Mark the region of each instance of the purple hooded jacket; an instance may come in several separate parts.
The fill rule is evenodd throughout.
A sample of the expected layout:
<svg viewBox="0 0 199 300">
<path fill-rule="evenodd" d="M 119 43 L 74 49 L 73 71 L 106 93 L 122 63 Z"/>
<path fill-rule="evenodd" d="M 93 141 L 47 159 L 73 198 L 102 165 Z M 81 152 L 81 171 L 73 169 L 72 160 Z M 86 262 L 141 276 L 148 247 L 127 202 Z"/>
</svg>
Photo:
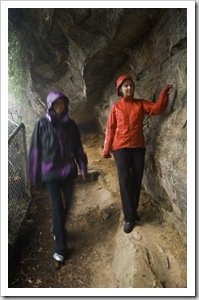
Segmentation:
<svg viewBox="0 0 199 300">
<path fill-rule="evenodd" d="M 45 182 L 58 179 L 71 178 L 75 178 L 77 175 L 77 164 L 82 172 L 87 173 L 87 156 L 84 152 L 78 127 L 74 121 L 68 117 L 68 106 L 69 100 L 62 92 L 52 91 L 47 95 L 47 112 L 46 117 L 39 119 L 36 123 L 31 139 L 28 157 L 28 171 L 31 182 L 35 185 L 40 185 Z M 60 120 L 58 120 L 52 108 L 52 104 L 61 97 L 65 102 L 65 110 Z"/>
</svg>

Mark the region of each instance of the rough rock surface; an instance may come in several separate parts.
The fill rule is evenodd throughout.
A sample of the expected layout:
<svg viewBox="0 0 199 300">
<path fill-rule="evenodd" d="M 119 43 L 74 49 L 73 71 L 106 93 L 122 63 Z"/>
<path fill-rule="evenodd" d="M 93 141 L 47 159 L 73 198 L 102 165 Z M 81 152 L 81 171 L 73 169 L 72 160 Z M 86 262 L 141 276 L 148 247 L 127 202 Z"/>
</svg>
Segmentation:
<svg viewBox="0 0 199 300">
<path fill-rule="evenodd" d="M 160 116 L 154 116 L 146 118 L 144 128 L 146 144 L 146 160 L 143 184 L 147 191 L 162 208 L 166 217 L 175 223 L 182 236 L 186 239 L 186 205 L 187 201 L 186 188 L 186 157 L 187 151 L 186 144 L 187 130 L 186 79 L 186 24 L 185 20 L 186 16 L 184 11 L 174 10 L 162 12 L 149 34 L 131 49 L 128 49 L 128 58 L 119 73 L 131 73 L 135 81 L 135 97 L 142 98 L 152 101 L 156 101 L 162 88 L 168 83 L 175 83 L 175 89 L 170 97 L 169 104 L 166 112 Z M 100 105 L 100 120 L 103 127 L 106 121 L 111 104 L 116 101 L 116 97 L 107 89 L 104 96 L 104 103 Z"/>
<path fill-rule="evenodd" d="M 175 82 L 175 89 L 170 98 L 169 105 L 167 112 L 160 116 L 146 118 L 145 126 L 146 148 L 146 164 L 143 182 L 144 187 L 164 213 L 165 218 L 172 222 L 176 227 L 184 240 L 186 240 L 186 119 L 186 57 L 187 53 L 186 44 L 186 9 L 141 9 L 9 9 L 9 20 L 24 41 L 27 56 L 26 73 L 27 80 L 26 84 L 27 98 L 34 110 L 39 116 L 44 112 L 46 94 L 52 89 L 61 89 L 71 98 L 70 108 L 71 114 L 78 122 L 81 130 L 99 128 L 103 133 L 111 106 L 117 99 L 115 93 L 115 81 L 118 76 L 124 73 L 130 73 L 134 78 L 136 90 L 136 97 L 156 101 L 161 90 L 167 83 Z"/>
</svg>

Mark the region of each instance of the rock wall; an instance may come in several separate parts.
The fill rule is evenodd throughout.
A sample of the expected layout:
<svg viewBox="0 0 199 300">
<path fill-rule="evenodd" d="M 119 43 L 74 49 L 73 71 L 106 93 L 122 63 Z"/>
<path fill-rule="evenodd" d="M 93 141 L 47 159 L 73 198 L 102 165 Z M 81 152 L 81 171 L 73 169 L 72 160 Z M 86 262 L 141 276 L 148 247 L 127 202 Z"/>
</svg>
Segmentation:
<svg viewBox="0 0 199 300">
<path fill-rule="evenodd" d="M 9 9 L 9 20 L 12 25 L 11 30 L 14 29 L 21 39 L 27 58 L 26 74 L 27 80 L 27 96 L 33 107 L 40 115 L 43 111 L 41 103 L 45 103 L 46 94 L 52 89 L 59 89 L 65 92 L 71 100 L 71 114 L 77 119 L 82 122 L 92 119 L 97 119 L 98 115 L 95 112 L 95 104 L 101 102 L 104 89 L 116 72 L 128 57 L 124 50 L 135 43 L 151 30 L 153 18 L 162 10 L 154 9 Z"/>
<path fill-rule="evenodd" d="M 98 127 L 104 132 L 111 105 L 117 100 L 115 93 L 115 82 L 117 77 L 124 73 L 128 73 L 133 76 L 136 88 L 136 97 L 156 101 L 161 90 L 167 83 L 175 82 L 175 90 L 171 96 L 167 112 L 160 116 L 146 118 L 144 129 L 147 149 L 146 154 L 146 164 L 143 182 L 144 187 L 168 218 L 176 225 L 182 236 L 186 239 L 186 81 L 186 25 L 186 9 L 113 9 L 9 9 L 9 21 L 23 43 L 26 54 L 26 90 L 27 98 L 37 115 L 43 114 L 45 110 L 45 99 L 48 92 L 53 89 L 62 90 L 70 97 L 70 112 L 79 124 L 81 128 L 94 129 Z"/>
<path fill-rule="evenodd" d="M 146 117 L 144 129 L 146 144 L 146 161 L 143 182 L 144 187 L 149 194 L 153 197 L 155 202 L 158 203 L 164 214 L 178 229 L 182 236 L 186 239 L 186 211 L 187 196 L 186 181 L 187 163 L 186 159 L 187 149 L 186 143 L 187 139 L 187 115 L 186 76 L 187 60 L 186 37 L 186 11 L 182 10 L 165 10 L 154 23 L 153 27 L 149 34 L 146 36 L 132 48 L 127 50 L 128 58 L 123 66 L 118 71 L 114 79 L 122 73 L 128 73 L 133 76 L 135 84 L 135 97 L 142 98 L 152 101 L 156 101 L 162 88 L 168 83 L 174 83 L 175 89 L 170 96 L 169 103 L 167 110 L 163 115 Z M 104 101 L 99 105 L 100 115 L 100 121 L 104 130 L 109 111 L 112 103 L 116 101 L 116 97 L 113 93 L 113 81 L 104 93 Z"/>
</svg>

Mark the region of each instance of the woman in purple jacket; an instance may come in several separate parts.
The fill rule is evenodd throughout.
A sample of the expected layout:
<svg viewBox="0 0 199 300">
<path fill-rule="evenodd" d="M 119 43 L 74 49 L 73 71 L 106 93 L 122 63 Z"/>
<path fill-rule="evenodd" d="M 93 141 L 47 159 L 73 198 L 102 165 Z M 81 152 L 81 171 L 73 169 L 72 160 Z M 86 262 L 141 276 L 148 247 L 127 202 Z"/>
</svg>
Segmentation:
<svg viewBox="0 0 199 300">
<path fill-rule="evenodd" d="M 56 242 L 55 251 L 53 258 L 59 262 L 63 262 L 66 255 L 66 243 L 65 220 L 72 201 L 74 181 L 78 173 L 78 165 L 83 178 L 85 179 L 87 172 L 87 156 L 83 149 L 79 130 L 76 124 L 68 115 L 68 108 L 69 100 L 62 92 L 52 91 L 47 95 L 47 112 L 46 116 L 38 120 L 36 124 L 32 135 L 29 152 L 28 161 L 28 166 L 29 176 L 33 185 L 38 186 L 42 184 L 46 185 L 51 201 L 52 209 L 53 227 L 54 238 Z"/>
</svg>

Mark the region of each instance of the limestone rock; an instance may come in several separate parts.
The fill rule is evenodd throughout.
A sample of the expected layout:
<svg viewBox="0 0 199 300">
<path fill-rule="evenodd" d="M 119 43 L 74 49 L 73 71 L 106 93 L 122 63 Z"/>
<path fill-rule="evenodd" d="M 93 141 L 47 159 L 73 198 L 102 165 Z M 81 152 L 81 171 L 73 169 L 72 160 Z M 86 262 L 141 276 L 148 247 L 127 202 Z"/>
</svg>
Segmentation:
<svg viewBox="0 0 199 300">
<path fill-rule="evenodd" d="M 147 224 L 139 226 L 137 225 L 130 234 L 125 234 L 121 225 L 118 229 L 116 237 L 116 243 L 113 263 L 112 267 L 121 288 L 164 288 L 169 287 L 171 288 L 186 287 L 186 272 L 183 273 L 182 267 L 179 263 L 179 258 L 176 258 L 175 254 L 168 250 L 163 242 L 160 246 L 161 238 L 156 241 L 157 235 L 157 227 L 162 225 Z"/>
</svg>

